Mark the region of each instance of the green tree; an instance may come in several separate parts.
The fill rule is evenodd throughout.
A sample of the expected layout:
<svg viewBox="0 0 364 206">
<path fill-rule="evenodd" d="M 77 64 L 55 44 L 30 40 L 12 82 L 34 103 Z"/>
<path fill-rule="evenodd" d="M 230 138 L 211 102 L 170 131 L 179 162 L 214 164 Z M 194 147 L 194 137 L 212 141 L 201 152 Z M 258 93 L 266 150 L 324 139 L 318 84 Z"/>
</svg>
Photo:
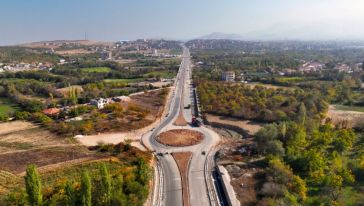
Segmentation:
<svg viewBox="0 0 364 206">
<path fill-rule="evenodd" d="M 89 176 L 88 172 L 83 172 L 81 178 L 81 191 L 80 189 L 81 195 L 81 205 L 84 206 L 91 206 L 92 204 L 92 191 L 91 180 Z"/>
<path fill-rule="evenodd" d="M 38 206 L 42 205 L 42 189 L 40 177 L 37 170 L 35 165 L 29 165 L 26 170 L 25 181 L 26 190 L 28 195 L 29 204 L 32 206 Z"/>
<path fill-rule="evenodd" d="M 100 201 L 102 205 L 110 205 L 111 196 L 112 188 L 111 178 L 105 163 L 103 163 L 100 168 L 101 180 L 101 189 L 100 187 L 101 195 L 101 199 Z"/>
<path fill-rule="evenodd" d="M 306 121 L 307 112 L 306 107 L 304 103 L 301 103 L 299 107 L 297 118 L 297 123 L 301 125 L 304 125 Z"/>
<path fill-rule="evenodd" d="M 115 177 L 113 181 L 113 188 L 112 192 L 111 205 L 126 205 L 126 198 L 123 190 L 124 184 L 123 176 L 121 175 L 119 175 Z"/>
<path fill-rule="evenodd" d="M 71 182 L 67 181 L 65 187 L 65 202 L 66 206 L 75 206 L 76 204 L 75 191 L 73 187 Z"/>
<path fill-rule="evenodd" d="M 336 151 L 337 151 L 340 153 L 342 153 L 346 151 L 350 148 L 351 148 L 355 140 L 355 133 L 351 130 L 346 130 L 342 129 L 337 132 L 337 136 L 333 139 L 333 145 Z"/>
<path fill-rule="evenodd" d="M 255 138 L 256 141 L 258 145 L 258 149 L 263 153 L 266 153 L 267 147 L 269 146 L 270 142 L 278 138 L 278 132 L 277 125 L 275 124 L 268 124 L 270 125 L 266 125 L 256 133 Z"/>
</svg>

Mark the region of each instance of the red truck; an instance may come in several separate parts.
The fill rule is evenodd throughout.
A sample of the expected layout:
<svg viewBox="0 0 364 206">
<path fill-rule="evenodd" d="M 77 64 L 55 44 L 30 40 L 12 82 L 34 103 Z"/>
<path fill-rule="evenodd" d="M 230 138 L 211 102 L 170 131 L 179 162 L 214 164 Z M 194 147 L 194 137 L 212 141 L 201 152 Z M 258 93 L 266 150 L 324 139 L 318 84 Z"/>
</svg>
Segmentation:
<svg viewBox="0 0 364 206">
<path fill-rule="evenodd" d="M 194 115 L 192 118 L 192 126 L 194 127 L 198 127 L 202 124 L 201 123 Z"/>
</svg>

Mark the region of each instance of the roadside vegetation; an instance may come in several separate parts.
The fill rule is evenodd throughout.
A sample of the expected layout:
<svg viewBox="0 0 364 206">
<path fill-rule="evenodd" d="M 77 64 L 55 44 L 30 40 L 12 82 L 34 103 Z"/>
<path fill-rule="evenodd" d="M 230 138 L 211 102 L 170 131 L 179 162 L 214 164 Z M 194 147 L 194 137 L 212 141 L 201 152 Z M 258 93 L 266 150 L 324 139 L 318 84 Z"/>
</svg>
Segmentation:
<svg viewBox="0 0 364 206">
<path fill-rule="evenodd" d="M 236 127 L 248 119 L 260 123 L 261 128 L 250 135 L 242 134 L 247 140 L 232 140 L 231 145 L 227 144 L 218 155 L 222 164 L 227 164 L 228 172 L 235 178 L 232 182 L 235 190 L 243 193 L 236 194 L 244 204 L 264 206 L 271 205 L 361 205 L 364 200 L 363 191 L 364 187 L 363 146 L 364 129 L 362 122 L 364 94 L 362 86 L 364 79 L 362 49 L 346 48 L 340 45 L 305 42 L 286 42 L 282 45 L 274 42 L 252 42 L 217 40 L 195 40 L 188 43 L 193 48 L 192 54 L 196 64 L 193 76 L 199 97 L 201 110 L 208 117 L 212 115 L 221 119 L 217 127 L 241 132 L 244 128 Z M 234 71 L 236 76 L 234 82 L 223 82 L 220 77 L 224 71 Z M 310 68 L 303 66 L 314 62 Z M 230 124 L 227 120 L 235 122 L 226 126 L 221 123 Z M 312 49 L 305 49 L 308 44 Z M 340 118 L 336 117 L 340 112 Z M 249 131 L 248 125 L 245 130 Z M 316 69 L 310 70 L 318 65 Z"/>
<path fill-rule="evenodd" d="M 91 149 L 104 156 L 104 160 L 92 161 L 44 173 L 39 173 L 38 169 L 33 165 L 28 165 L 24 178 L 17 178 L 18 186 L 13 188 L 13 192 L 2 198 L 2 202 L 8 205 L 143 205 L 143 204 L 149 193 L 150 168 L 149 163 L 151 156 L 132 147 L 128 143 L 116 145 L 100 145 Z"/>
</svg>

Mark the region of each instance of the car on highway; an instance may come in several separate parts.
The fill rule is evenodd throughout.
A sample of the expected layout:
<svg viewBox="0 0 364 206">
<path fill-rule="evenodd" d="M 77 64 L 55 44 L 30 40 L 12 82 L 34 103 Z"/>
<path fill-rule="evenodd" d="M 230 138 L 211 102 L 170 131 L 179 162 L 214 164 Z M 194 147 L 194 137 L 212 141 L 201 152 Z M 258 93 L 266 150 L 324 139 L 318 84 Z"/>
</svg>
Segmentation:
<svg viewBox="0 0 364 206">
<path fill-rule="evenodd" d="M 157 153 L 158 156 L 164 156 L 163 153 Z"/>
</svg>

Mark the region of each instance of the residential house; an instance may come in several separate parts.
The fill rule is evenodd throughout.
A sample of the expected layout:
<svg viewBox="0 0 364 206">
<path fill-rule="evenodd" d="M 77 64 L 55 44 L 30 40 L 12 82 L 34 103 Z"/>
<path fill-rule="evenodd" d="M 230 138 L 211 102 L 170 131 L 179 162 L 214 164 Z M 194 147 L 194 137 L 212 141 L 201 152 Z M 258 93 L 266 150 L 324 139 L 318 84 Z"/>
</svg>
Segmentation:
<svg viewBox="0 0 364 206">
<path fill-rule="evenodd" d="M 103 109 L 105 105 L 109 103 L 109 100 L 101 98 L 96 98 L 98 99 L 92 99 L 90 102 L 90 104 L 95 106 L 99 109 Z"/>
<path fill-rule="evenodd" d="M 235 81 L 235 72 L 233 71 L 224 71 L 222 74 L 222 80 L 225 81 Z"/>
</svg>

